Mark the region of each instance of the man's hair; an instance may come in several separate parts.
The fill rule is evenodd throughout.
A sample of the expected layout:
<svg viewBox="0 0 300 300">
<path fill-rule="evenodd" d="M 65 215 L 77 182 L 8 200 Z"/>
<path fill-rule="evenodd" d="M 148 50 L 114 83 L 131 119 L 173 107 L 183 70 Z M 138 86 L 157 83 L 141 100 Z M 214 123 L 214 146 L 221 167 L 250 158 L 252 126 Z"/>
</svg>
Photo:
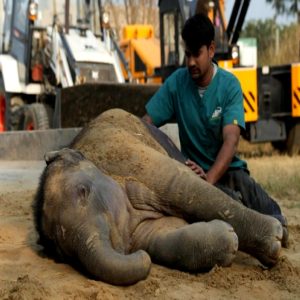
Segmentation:
<svg viewBox="0 0 300 300">
<path fill-rule="evenodd" d="M 197 55 L 200 48 L 204 45 L 208 47 L 214 39 L 215 33 L 214 27 L 211 21 L 205 14 L 200 13 L 193 16 L 186 21 L 182 30 L 181 35 L 183 39 L 188 50 L 193 54 Z"/>
</svg>

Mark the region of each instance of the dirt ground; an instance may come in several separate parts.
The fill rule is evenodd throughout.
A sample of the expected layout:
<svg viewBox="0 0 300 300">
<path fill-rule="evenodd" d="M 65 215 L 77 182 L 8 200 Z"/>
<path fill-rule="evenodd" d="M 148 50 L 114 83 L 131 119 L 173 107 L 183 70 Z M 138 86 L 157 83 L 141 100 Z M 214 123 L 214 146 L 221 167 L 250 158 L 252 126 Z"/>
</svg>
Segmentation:
<svg viewBox="0 0 300 300">
<path fill-rule="evenodd" d="M 57 263 L 51 259 L 44 257 L 40 248 L 36 243 L 36 234 L 33 227 L 31 204 L 38 182 L 38 178 L 44 166 L 44 162 L 0 162 L 0 299 L 161 299 L 300 299 L 300 204 L 299 195 L 295 195 L 295 205 L 290 205 L 289 201 L 282 198 L 279 202 L 290 223 L 290 248 L 282 250 L 282 255 L 278 264 L 271 269 L 264 269 L 257 260 L 243 253 L 239 252 L 232 266 L 228 268 L 215 267 L 210 272 L 201 274 L 190 274 L 173 270 L 153 264 L 150 275 L 147 279 L 129 287 L 117 287 L 89 279 L 68 265 Z"/>
</svg>

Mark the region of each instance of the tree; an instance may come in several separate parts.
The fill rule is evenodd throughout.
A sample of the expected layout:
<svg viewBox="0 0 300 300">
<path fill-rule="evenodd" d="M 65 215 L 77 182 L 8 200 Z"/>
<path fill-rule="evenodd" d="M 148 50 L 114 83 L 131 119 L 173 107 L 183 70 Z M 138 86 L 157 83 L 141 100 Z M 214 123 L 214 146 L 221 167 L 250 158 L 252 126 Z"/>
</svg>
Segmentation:
<svg viewBox="0 0 300 300">
<path fill-rule="evenodd" d="M 300 12 L 299 8 L 300 2 L 299 0 L 266 0 L 267 3 L 271 3 L 273 8 L 275 9 L 277 15 L 285 14 L 290 15 L 296 15 L 298 23 L 300 22 Z"/>
<path fill-rule="evenodd" d="M 151 24 L 154 26 L 157 22 L 158 15 L 157 4 L 157 0 L 105 0 L 103 2 L 110 12 L 111 12 L 113 20 L 112 20 L 114 24 L 116 29 L 119 30 L 126 24 L 138 24 L 136 23 L 145 24 Z"/>
<path fill-rule="evenodd" d="M 245 26 L 241 34 L 241 37 L 252 37 L 256 38 L 257 42 L 258 50 L 257 48 L 258 54 L 258 64 L 261 65 L 265 64 L 269 64 L 268 57 L 269 59 L 269 54 L 267 49 L 273 49 L 275 45 L 275 38 L 276 22 L 271 19 L 266 20 L 257 20 L 249 21 Z"/>
<path fill-rule="evenodd" d="M 272 19 L 265 20 L 255 20 L 247 22 L 241 34 L 241 37 L 251 37 L 256 38 L 257 42 L 258 50 L 258 65 L 275 65 L 288 64 L 294 62 L 299 61 L 299 41 L 300 27 L 296 24 L 292 24 L 284 26 L 276 24 L 276 21 Z"/>
</svg>

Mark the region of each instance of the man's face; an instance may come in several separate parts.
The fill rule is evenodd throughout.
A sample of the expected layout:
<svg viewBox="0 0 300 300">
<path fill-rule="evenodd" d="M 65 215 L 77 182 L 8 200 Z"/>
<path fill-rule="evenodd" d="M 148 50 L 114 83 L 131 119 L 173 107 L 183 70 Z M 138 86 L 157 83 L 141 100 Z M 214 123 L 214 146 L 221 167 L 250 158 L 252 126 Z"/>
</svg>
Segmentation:
<svg viewBox="0 0 300 300">
<path fill-rule="evenodd" d="M 198 81 L 200 81 L 206 77 L 208 73 L 211 66 L 212 59 L 214 55 L 215 49 L 214 43 L 213 42 L 208 46 L 204 45 L 199 49 L 198 53 L 192 53 L 186 46 L 185 50 L 186 64 L 188 68 L 190 74 L 193 80 Z"/>
</svg>

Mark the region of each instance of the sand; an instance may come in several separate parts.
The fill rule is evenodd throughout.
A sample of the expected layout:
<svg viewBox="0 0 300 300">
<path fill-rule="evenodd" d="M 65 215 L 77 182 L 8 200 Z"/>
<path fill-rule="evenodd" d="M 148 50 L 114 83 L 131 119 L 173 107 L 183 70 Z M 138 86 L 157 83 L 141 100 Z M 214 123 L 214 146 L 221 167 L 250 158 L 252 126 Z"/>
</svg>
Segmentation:
<svg viewBox="0 0 300 300">
<path fill-rule="evenodd" d="M 255 259 L 246 254 L 239 252 L 232 266 L 228 268 L 215 267 L 209 273 L 190 274 L 153 264 L 149 277 L 145 280 L 128 287 L 117 287 L 90 279 L 70 266 L 56 262 L 52 259 L 44 256 L 42 250 L 36 243 L 37 236 L 34 229 L 31 205 L 38 182 L 38 178 L 44 166 L 44 162 L 0 162 L 0 299 L 162 299 L 300 299 L 300 199 L 290 206 L 290 202 L 282 198 L 279 202 L 290 223 L 290 245 L 288 249 L 283 249 L 280 260 L 276 266 L 271 269 L 266 269 Z M 300 197 L 295 195 L 295 200 Z"/>
</svg>

